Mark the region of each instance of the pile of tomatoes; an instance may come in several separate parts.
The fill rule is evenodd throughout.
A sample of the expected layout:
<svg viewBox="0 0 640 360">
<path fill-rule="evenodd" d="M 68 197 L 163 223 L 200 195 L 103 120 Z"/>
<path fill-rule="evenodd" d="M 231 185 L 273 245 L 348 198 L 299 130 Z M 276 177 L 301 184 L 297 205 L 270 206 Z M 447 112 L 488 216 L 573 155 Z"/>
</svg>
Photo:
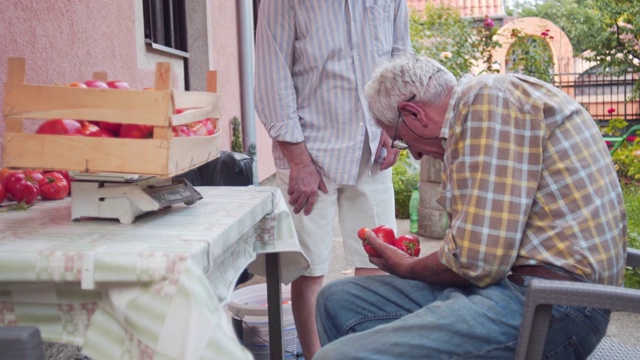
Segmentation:
<svg viewBox="0 0 640 360">
<path fill-rule="evenodd" d="M 37 134 L 62 135 L 98 137 L 144 139 L 153 137 L 153 126 L 140 124 L 123 124 L 97 120 L 93 121 L 89 121 L 68 119 L 50 119 L 41 124 L 36 131 Z M 203 119 L 185 125 L 173 126 L 173 135 L 177 137 L 204 136 L 213 135 L 216 131 L 210 119 Z M 129 83 L 120 80 L 104 81 L 92 79 L 84 82 L 75 82 L 65 85 L 69 87 L 88 88 L 130 90 Z M 175 113 L 179 114 L 188 109 L 177 109 Z M 153 90 L 150 87 L 143 90 Z"/>
<path fill-rule="evenodd" d="M 407 254 L 414 257 L 418 257 L 420 253 L 420 242 L 418 236 L 411 234 L 407 234 L 396 238 L 394 230 L 388 226 L 384 225 L 381 225 L 370 230 L 383 242 L 395 247 Z M 365 252 L 372 257 L 380 257 L 379 253 L 371 246 L 366 238 L 366 235 L 368 228 L 361 228 L 357 234 L 362 241 Z"/>
<path fill-rule="evenodd" d="M 51 171 L 29 170 L 11 171 L 5 168 L 1 171 L 0 186 L 0 203 L 6 200 L 10 200 L 28 205 L 32 204 L 38 197 L 44 200 L 59 200 L 68 196 L 70 192 L 70 179 L 67 171 Z"/>
</svg>

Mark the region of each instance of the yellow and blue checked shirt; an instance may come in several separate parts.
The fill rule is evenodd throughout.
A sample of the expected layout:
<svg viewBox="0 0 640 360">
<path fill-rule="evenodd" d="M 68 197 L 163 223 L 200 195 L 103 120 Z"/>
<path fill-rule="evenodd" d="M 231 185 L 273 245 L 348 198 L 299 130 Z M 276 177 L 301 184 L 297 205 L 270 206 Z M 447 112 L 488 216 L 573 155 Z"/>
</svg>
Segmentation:
<svg viewBox="0 0 640 360">
<path fill-rule="evenodd" d="M 443 200 L 450 217 L 450 226 L 439 252 L 441 262 L 476 285 L 483 287 L 499 281 L 509 274 L 511 267 L 523 265 L 552 265 L 581 276 L 594 283 L 617 285 L 622 284 L 627 238 L 626 214 L 620 185 L 608 151 L 597 126 L 586 110 L 570 97 L 551 85 L 530 77 L 517 75 L 485 75 L 474 77 L 468 74 L 459 83 L 451 100 L 441 135 L 447 139 L 443 168 Z"/>
</svg>

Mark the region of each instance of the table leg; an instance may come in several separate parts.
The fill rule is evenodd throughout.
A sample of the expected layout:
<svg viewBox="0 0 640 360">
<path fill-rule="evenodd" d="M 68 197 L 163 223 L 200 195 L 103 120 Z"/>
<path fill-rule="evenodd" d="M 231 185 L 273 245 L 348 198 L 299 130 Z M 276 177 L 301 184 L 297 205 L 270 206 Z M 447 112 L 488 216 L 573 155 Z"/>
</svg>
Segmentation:
<svg viewBox="0 0 640 360">
<path fill-rule="evenodd" d="M 284 357 L 282 326 L 282 305 L 281 284 L 279 275 L 279 263 L 280 259 L 278 253 L 270 253 L 265 255 L 266 267 L 267 300 L 268 306 L 268 321 L 270 357 L 271 360 L 282 360 Z"/>
</svg>

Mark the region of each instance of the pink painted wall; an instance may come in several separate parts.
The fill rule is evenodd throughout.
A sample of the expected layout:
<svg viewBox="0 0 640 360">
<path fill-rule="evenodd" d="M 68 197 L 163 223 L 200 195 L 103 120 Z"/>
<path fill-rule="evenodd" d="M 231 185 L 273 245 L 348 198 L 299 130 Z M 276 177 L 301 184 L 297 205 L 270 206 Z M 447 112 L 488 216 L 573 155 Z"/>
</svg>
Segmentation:
<svg viewBox="0 0 640 360">
<path fill-rule="evenodd" d="M 36 84 L 62 84 L 89 79 L 94 71 L 106 71 L 111 79 L 125 80 L 135 89 L 153 86 L 155 64 L 160 61 L 172 63 L 175 74 L 175 88 L 184 89 L 182 58 L 151 50 L 144 43 L 142 6 L 140 1 L 123 0 L 93 1 L 7 1 L 0 8 L 0 94 L 4 94 L 4 87 L 7 77 L 7 58 L 12 57 L 24 57 L 27 63 L 26 82 Z M 220 123 L 222 151 L 230 149 L 229 120 L 234 116 L 241 116 L 238 30 L 236 5 L 228 0 L 208 0 L 209 15 L 207 35 L 209 45 L 209 68 L 218 70 L 218 91 L 223 97 Z M 257 121 L 259 165 L 258 173 L 260 181 L 272 174 L 274 169 L 269 140 L 261 124 Z M 5 129 L 4 117 L 0 122 L 0 166 Z M 37 124 L 28 123 L 27 130 L 32 130 Z M 0 96 L 0 108 L 4 106 Z"/>
</svg>

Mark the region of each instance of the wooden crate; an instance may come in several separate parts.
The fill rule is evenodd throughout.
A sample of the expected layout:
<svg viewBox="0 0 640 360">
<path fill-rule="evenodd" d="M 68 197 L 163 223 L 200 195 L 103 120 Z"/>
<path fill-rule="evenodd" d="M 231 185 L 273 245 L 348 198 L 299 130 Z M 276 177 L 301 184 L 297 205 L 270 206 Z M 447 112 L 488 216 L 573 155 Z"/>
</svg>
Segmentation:
<svg viewBox="0 0 640 360">
<path fill-rule="evenodd" d="M 207 75 L 207 92 L 179 91 L 171 89 L 173 73 L 169 63 L 157 63 L 154 91 L 101 89 L 25 84 L 26 67 L 24 58 L 9 58 L 8 75 L 4 96 L 5 139 L 3 149 L 3 165 L 10 168 L 32 168 L 66 170 L 93 173 L 118 173 L 147 175 L 167 177 L 179 174 L 219 156 L 219 131 L 210 136 L 188 137 L 173 137 L 171 125 L 180 125 L 206 118 L 214 119 L 214 127 L 218 129 L 216 119 L 220 117 L 219 96 L 216 92 L 216 72 L 211 70 Z M 26 121 L 61 118 L 84 120 L 101 120 L 118 123 L 128 123 L 150 125 L 154 127 L 152 139 L 105 138 L 36 134 L 26 133 L 23 128 Z M 173 115 L 176 108 L 191 108 L 179 115 Z M 106 73 L 93 73 L 95 78 L 106 78 Z"/>
</svg>

